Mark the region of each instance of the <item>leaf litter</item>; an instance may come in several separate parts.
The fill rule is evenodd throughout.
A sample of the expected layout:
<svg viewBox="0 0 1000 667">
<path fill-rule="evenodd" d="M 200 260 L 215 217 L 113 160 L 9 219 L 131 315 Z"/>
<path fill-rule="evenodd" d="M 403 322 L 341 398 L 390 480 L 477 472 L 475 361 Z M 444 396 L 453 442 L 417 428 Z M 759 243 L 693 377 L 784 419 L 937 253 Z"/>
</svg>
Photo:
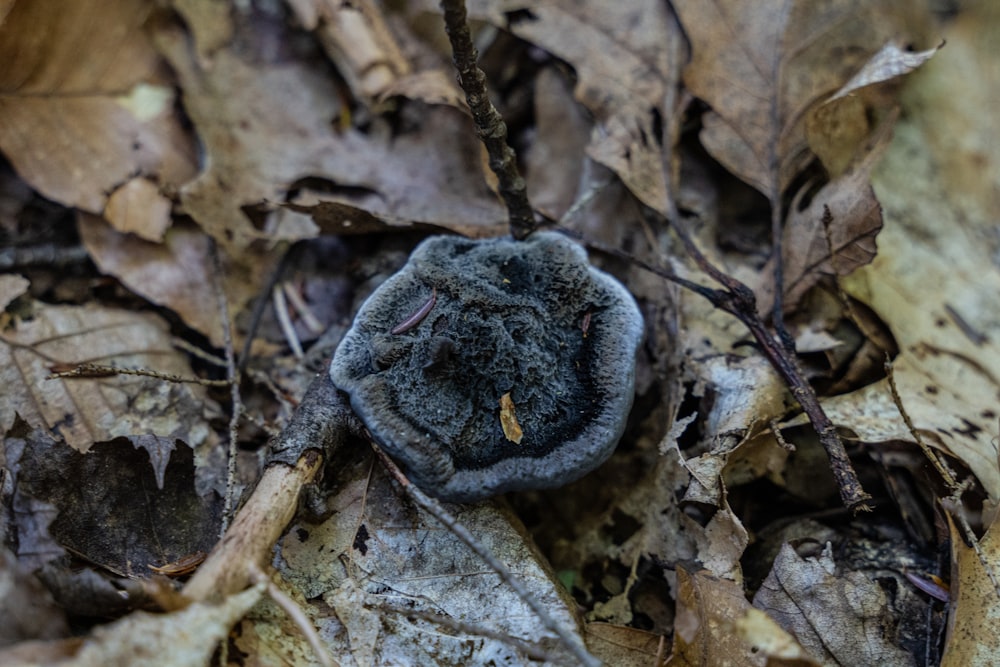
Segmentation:
<svg viewBox="0 0 1000 667">
<path fill-rule="evenodd" d="M 994 280 L 1000 239 L 992 227 L 997 159 L 990 150 L 991 107 L 987 45 L 1000 22 L 990 8 L 964 8 L 941 24 L 918 2 L 859 3 L 536 3 L 470 1 L 484 63 L 539 210 L 588 236 L 704 283 L 666 228 L 641 214 L 642 207 L 697 214 L 691 229 L 708 258 L 755 288 L 762 313 L 775 293 L 768 256 L 767 208 L 781 207 L 784 305 L 807 372 L 818 388 L 838 388 L 822 402 L 856 449 L 854 460 L 879 508 L 870 518 L 836 515 L 836 492 L 814 435 L 795 421 L 796 403 L 734 318 L 618 259 L 594 255 L 640 298 L 649 324 L 637 374 L 637 408 L 618 453 L 597 472 L 562 490 L 527 494 L 481 504 L 453 510 L 608 664 L 710 664 L 724 657 L 740 664 L 939 664 L 944 616 L 953 615 L 943 662 L 973 659 L 996 619 L 976 611 L 990 601 L 991 532 L 972 556 L 962 537 L 940 530 L 939 485 L 928 477 L 878 366 L 888 350 L 902 402 L 920 432 L 973 487 L 958 507 L 977 526 L 991 526 L 999 493 Z M 285 268 L 285 287 L 300 296 L 283 317 L 335 323 L 309 363 L 334 347 L 363 296 L 392 272 L 423 233 L 451 231 L 475 238 L 503 234 L 506 220 L 451 72 L 435 6 L 293 2 L 288 5 L 174 2 L 157 8 L 122 0 L 57 12 L 46 3 L 16 2 L 0 13 L 5 59 L 0 138 L 6 169 L 42 196 L 77 211 L 76 225 L 54 226 L 58 239 L 81 240 L 97 266 L 57 277 L 29 265 L 0 277 L 3 463 L 4 541 L 23 565 L 40 568 L 63 609 L 84 619 L 104 605 L 121 626 L 96 624 L 86 640 L 45 645 L 78 663 L 109 655 L 137 657 L 127 626 L 149 622 L 144 638 L 189 632 L 199 607 L 149 618 L 93 596 L 90 608 L 68 602 L 101 585 L 142 601 L 150 567 L 181 561 L 214 545 L 220 487 L 220 391 L 132 376 L 46 379 L 54 366 L 99 362 L 186 376 L 221 376 L 209 354 L 186 358 L 173 344 L 178 335 L 213 352 L 225 344 L 215 285 L 223 285 L 242 345 L 255 303 L 280 257 L 293 243 L 306 260 Z M 566 659 L 521 600 L 441 527 L 407 502 L 368 457 L 355 453 L 328 470 L 327 491 L 288 529 L 275 551 L 276 583 L 303 608 L 340 664 L 476 664 Z M 310 662 L 311 650 L 283 611 L 247 592 L 183 645 L 205 657 L 238 619 L 229 660 Z M 250 410 L 235 433 L 250 453 L 281 427 L 303 380 L 272 371 L 296 363 L 268 333 L 256 346 L 242 390 Z M 930 556 L 949 540 L 954 551 L 950 610 L 909 584 L 902 571 L 949 577 L 947 566 Z M 0 239 L 48 242 L 1 215 Z M 329 255 L 313 254 L 323 235 L 357 235 Z M 15 644 L 0 655 L 24 662 L 46 649 Z M 903 546 L 886 561 L 874 553 L 890 541 Z M 858 564 L 848 556 L 861 543 L 874 545 Z M 225 275 L 216 277 L 210 253 L 220 252 Z M 160 655 L 182 660 L 177 641 Z M 240 458 L 248 480 L 258 463 Z M 70 576 L 80 561 L 99 568 Z M 930 618 L 919 632 L 904 619 Z"/>
</svg>

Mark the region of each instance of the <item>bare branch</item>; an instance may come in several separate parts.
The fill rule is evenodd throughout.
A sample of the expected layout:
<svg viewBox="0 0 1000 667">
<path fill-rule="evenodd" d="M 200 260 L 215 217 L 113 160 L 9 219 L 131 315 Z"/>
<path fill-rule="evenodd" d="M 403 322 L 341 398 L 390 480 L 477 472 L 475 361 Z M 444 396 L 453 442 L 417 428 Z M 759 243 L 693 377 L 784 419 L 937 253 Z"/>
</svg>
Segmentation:
<svg viewBox="0 0 1000 667">
<path fill-rule="evenodd" d="M 499 191 L 508 209 L 510 229 L 513 237 L 520 240 L 531 234 L 537 226 L 532 208 L 528 200 L 525 181 L 518 172 L 515 152 L 507 142 L 507 127 L 499 113 L 490 100 L 487 89 L 485 73 L 477 66 L 478 53 L 471 39 L 464 0 L 441 0 L 440 4 L 444 15 L 445 27 L 452 46 L 454 62 L 459 75 L 459 82 L 465 93 L 475 124 L 477 134 L 487 149 L 490 167 L 499 179 Z"/>
</svg>

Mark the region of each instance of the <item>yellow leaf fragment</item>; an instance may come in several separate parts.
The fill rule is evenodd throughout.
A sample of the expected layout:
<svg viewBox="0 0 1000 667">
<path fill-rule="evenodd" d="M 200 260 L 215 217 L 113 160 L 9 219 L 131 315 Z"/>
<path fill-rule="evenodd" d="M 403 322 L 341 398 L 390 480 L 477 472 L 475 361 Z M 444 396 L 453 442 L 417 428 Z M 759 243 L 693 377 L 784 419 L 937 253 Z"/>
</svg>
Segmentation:
<svg viewBox="0 0 1000 667">
<path fill-rule="evenodd" d="M 500 418 L 501 424 L 505 437 L 516 444 L 520 444 L 523 436 L 523 432 L 518 422 L 516 417 L 514 404 L 510 396 L 510 392 L 506 392 L 500 399 Z"/>
</svg>

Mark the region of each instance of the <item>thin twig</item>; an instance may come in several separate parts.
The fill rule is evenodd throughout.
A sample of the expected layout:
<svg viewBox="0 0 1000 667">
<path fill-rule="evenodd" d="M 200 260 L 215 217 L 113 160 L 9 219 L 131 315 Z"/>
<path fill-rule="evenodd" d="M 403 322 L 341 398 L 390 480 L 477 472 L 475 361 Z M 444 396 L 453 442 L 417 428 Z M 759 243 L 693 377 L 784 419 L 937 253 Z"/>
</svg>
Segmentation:
<svg viewBox="0 0 1000 667">
<path fill-rule="evenodd" d="M 224 536 L 229 525 L 233 509 L 236 481 L 236 461 L 238 453 L 238 427 L 242 411 L 242 404 L 239 385 L 239 376 L 236 365 L 229 314 L 228 301 L 225 293 L 223 277 L 223 268 L 217 244 L 211 243 L 211 250 L 214 272 L 214 280 L 217 297 L 217 306 L 219 310 L 223 332 L 227 377 L 231 390 L 231 417 L 229 425 L 229 444 L 227 474 L 227 486 L 219 534 L 220 538 Z"/>
<path fill-rule="evenodd" d="M 300 292 L 291 281 L 286 280 L 282 282 L 282 289 L 289 303 L 293 306 L 302 322 L 310 332 L 316 335 L 322 334 L 326 328 L 308 305 Z"/>
<path fill-rule="evenodd" d="M 770 419 L 770 425 L 771 431 L 779 445 L 788 452 L 795 452 L 796 448 L 794 444 L 788 443 L 780 429 L 780 425 L 777 419 Z"/>
<path fill-rule="evenodd" d="M 408 618 L 415 618 L 433 623 L 464 634 L 492 639 L 510 646 L 532 659 L 554 664 L 558 664 L 563 657 L 552 654 L 541 647 L 521 639 L 475 624 L 463 622 L 452 617 L 413 609 L 404 609 L 384 603 L 377 606 L 380 610 L 404 616 Z"/>
<path fill-rule="evenodd" d="M 895 380 L 893 365 L 887 355 L 884 366 L 887 376 L 890 391 L 894 403 L 908 429 L 911 436 L 929 461 L 930 461 L 952 493 L 956 492 L 961 486 L 951 471 L 925 441 L 915 426 L 901 399 Z"/>
<path fill-rule="evenodd" d="M 138 368 L 123 368 L 112 365 L 106 365 L 87 363 L 80 363 L 66 370 L 52 368 L 53 372 L 45 379 L 63 379 L 109 377 L 119 375 L 123 375 L 149 377 L 168 382 L 178 383 L 195 384 L 206 386 L 227 386 L 231 383 L 227 380 L 212 380 L 195 377 L 183 376 L 146 369 Z"/>
<path fill-rule="evenodd" d="M 589 653 L 579 637 L 555 620 L 535 597 L 511 571 L 463 525 L 435 499 L 427 495 L 409 481 L 403 473 L 373 440 L 369 438 L 372 447 L 389 472 L 411 498 L 423 509 L 432 515 L 494 570 L 506 584 L 512 588 L 521 600 L 525 602 L 539 618 L 545 628 L 557 635 L 580 663 L 592 667 L 597 667 L 603 663 Z"/>
<path fill-rule="evenodd" d="M 287 268 L 300 253 L 301 244 L 295 244 L 283 254 L 277 266 L 268 277 L 267 283 L 260 291 L 254 304 L 246 334 L 246 338 L 240 355 L 238 369 L 240 375 L 246 372 L 249 362 L 252 345 L 267 305 L 270 301 L 271 291 L 285 273 Z"/>
<path fill-rule="evenodd" d="M 225 359 L 212 354 L 181 338 L 176 336 L 171 338 L 171 344 L 175 347 L 182 350 L 195 357 L 220 368 L 225 367 Z"/>
<path fill-rule="evenodd" d="M 477 134 L 487 149 L 490 168 L 497 176 L 499 183 L 499 192 L 507 207 L 511 234 L 516 240 L 524 239 L 537 228 L 533 210 L 528 199 L 525 181 L 518 172 L 515 152 L 507 142 L 507 127 L 499 113 L 492 103 L 488 93 L 485 74 L 477 65 L 478 53 L 472 41 L 467 21 L 467 14 L 464 0 L 441 0 L 440 5 L 443 11 L 446 31 L 452 46 L 454 63 L 459 75 L 459 82 L 465 93 L 475 125 Z"/>
<path fill-rule="evenodd" d="M 679 221 L 669 220 L 670 224 L 682 242 L 687 253 L 704 273 L 722 285 L 724 289 L 709 288 L 678 276 L 668 268 L 654 266 L 623 252 L 589 240 L 584 240 L 587 245 L 625 259 L 644 269 L 701 295 L 717 308 L 733 315 L 743 323 L 757 342 L 766 359 L 779 374 L 811 422 L 830 460 L 832 471 L 837 481 L 842 502 L 852 511 L 870 511 L 869 503 L 871 496 L 865 492 L 859 481 L 834 424 L 826 414 L 794 355 L 770 334 L 757 312 L 755 294 L 748 286 L 718 269 L 701 252 L 690 236 L 685 225 Z M 560 228 L 563 232 L 580 239 L 580 234 Z M 646 215 L 659 216 L 656 212 L 646 209 Z"/>
<path fill-rule="evenodd" d="M 303 349 L 296 333 L 290 317 L 284 292 L 281 288 L 280 284 L 276 284 L 272 289 L 272 296 L 276 318 L 293 354 L 297 359 L 301 359 L 304 355 Z"/>
<path fill-rule="evenodd" d="M 0 271 L 8 271 L 13 269 L 40 266 L 52 269 L 57 269 L 72 265 L 79 264 L 90 259 L 87 249 L 80 245 L 65 246 L 54 244 L 40 244 L 38 245 L 0 248 Z"/>
</svg>

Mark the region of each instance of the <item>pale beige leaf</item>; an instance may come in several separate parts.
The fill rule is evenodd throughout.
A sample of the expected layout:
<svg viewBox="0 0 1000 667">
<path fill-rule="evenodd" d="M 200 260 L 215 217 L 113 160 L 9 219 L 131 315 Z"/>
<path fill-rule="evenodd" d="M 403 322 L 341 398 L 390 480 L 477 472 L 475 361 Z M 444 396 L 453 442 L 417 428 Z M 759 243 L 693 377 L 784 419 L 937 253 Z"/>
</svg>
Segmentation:
<svg viewBox="0 0 1000 667">
<path fill-rule="evenodd" d="M 821 663 L 812 658 L 793 636 L 787 632 L 765 613 L 757 609 L 751 608 L 734 621 L 734 628 L 738 635 L 768 659 L 767 667 L 819 667 Z"/>
<path fill-rule="evenodd" d="M 909 73 L 921 66 L 937 53 L 941 46 L 918 52 L 906 51 L 900 48 L 897 44 L 890 42 L 881 49 L 842 87 L 826 101 L 829 102 L 847 96 L 864 87 L 888 81 Z"/>
<path fill-rule="evenodd" d="M 960 14 L 943 35 L 946 45 L 938 54 L 912 76 L 912 83 L 902 91 L 904 105 L 915 112 L 912 117 L 922 130 L 926 148 L 937 163 L 936 179 L 969 229 L 970 233 L 996 256 L 1000 248 L 1000 238 L 997 234 L 997 212 L 1000 208 L 1000 147 L 997 142 L 1000 132 L 1000 115 L 991 111 L 1000 107 L 1000 69 L 996 63 L 996 46 L 1000 41 L 1000 4 L 989 1 L 973 3 Z"/>
<path fill-rule="evenodd" d="M 171 201 L 161 194 L 159 189 L 154 183 L 144 178 L 138 177 L 130 180 L 112 193 L 108 200 L 104 215 L 110 224 L 120 232 L 133 233 L 137 236 L 148 241 L 161 241 L 171 222 Z"/>
<path fill-rule="evenodd" d="M 86 639 L 73 659 L 59 664 L 68 667 L 99 667 L 116 664 L 140 667 L 184 667 L 207 664 L 234 624 L 248 612 L 261 599 L 263 587 L 257 586 L 229 597 L 217 604 L 195 603 L 181 610 L 165 614 L 136 611 L 116 622 L 96 628 Z"/>
</svg>

